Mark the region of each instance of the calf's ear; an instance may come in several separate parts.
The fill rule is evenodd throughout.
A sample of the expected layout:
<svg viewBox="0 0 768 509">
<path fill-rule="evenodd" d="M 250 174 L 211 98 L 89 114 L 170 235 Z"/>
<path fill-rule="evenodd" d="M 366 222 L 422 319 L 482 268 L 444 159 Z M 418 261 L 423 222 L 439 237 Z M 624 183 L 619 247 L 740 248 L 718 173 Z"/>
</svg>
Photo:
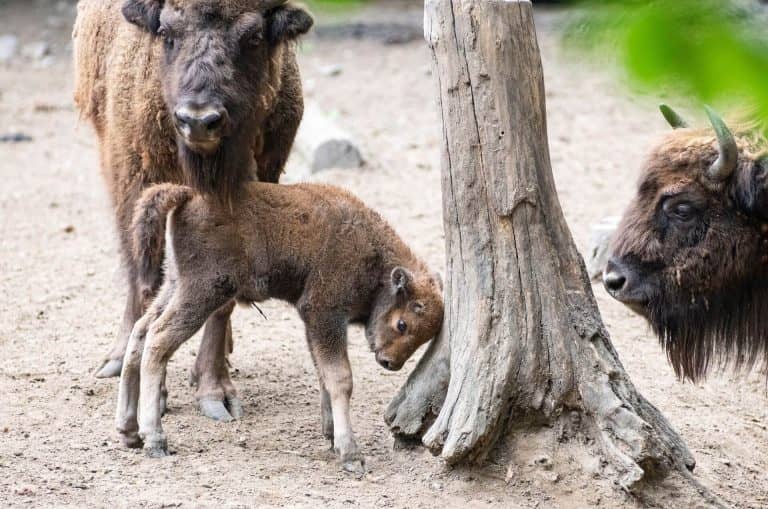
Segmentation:
<svg viewBox="0 0 768 509">
<path fill-rule="evenodd" d="M 122 14 L 127 21 L 151 33 L 156 34 L 160 26 L 160 14 L 165 0 L 126 0 L 122 8 Z"/>
<path fill-rule="evenodd" d="M 314 21 L 312 17 L 306 10 L 299 6 L 287 3 L 272 10 L 266 15 L 268 28 L 267 35 L 269 43 L 273 45 L 283 42 L 297 39 L 300 36 L 307 33 L 313 25 Z"/>
<path fill-rule="evenodd" d="M 397 295 L 406 295 L 408 294 L 413 277 L 409 271 L 403 267 L 395 267 L 391 273 L 391 284 L 393 293 Z"/>
</svg>

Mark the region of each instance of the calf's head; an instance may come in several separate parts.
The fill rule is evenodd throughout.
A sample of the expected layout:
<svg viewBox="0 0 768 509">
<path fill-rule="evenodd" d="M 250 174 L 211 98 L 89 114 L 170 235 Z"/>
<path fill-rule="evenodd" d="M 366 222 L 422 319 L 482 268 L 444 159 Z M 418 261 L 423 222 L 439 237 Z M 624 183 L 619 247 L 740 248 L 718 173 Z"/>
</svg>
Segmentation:
<svg viewBox="0 0 768 509">
<path fill-rule="evenodd" d="M 158 51 L 162 51 L 159 73 L 166 110 L 175 128 L 180 158 L 194 184 L 203 191 L 212 191 L 225 183 L 229 172 L 247 171 L 252 167 L 255 132 L 263 123 L 276 101 L 280 86 L 283 52 L 277 49 L 308 31 L 313 23 L 311 16 L 301 8 L 285 0 L 126 0 L 121 9 L 126 20 L 145 30 L 158 40 Z"/>
<path fill-rule="evenodd" d="M 711 109 L 706 109 L 714 130 L 693 130 L 668 108 L 662 107 L 665 116 L 676 129 L 653 151 L 642 172 L 637 193 L 625 213 L 611 245 L 612 256 L 604 272 L 604 285 L 611 295 L 647 319 L 662 343 L 678 376 L 695 380 L 704 376 L 713 360 L 721 365 L 750 366 L 759 358 L 768 359 L 768 160 L 765 156 L 766 142 L 758 129 L 740 129 L 733 133 Z"/>
<path fill-rule="evenodd" d="M 366 336 L 379 364 L 385 368 L 394 371 L 399 370 L 417 349 L 439 333 L 443 319 L 443 302 L 441 284 L 437 276 L 425 272 L 415 274 L 403 267 L 396 267 L 392 271 L 377 298 L 371 315 L 366 326 Z"/>
</svg>

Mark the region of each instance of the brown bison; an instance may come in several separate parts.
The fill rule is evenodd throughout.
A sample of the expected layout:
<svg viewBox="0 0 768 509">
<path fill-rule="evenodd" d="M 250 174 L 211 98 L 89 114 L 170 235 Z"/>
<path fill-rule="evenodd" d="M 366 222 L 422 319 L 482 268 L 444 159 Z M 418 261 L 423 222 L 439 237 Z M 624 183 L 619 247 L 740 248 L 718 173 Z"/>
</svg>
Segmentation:
<svg viewBox="0 0 768 509">
<path fill-rule="evenodd" d="M 231 203 L 248 180 L 277 181 L 287 159 L 303 110 L 302 92 L 293 41 L 311 28 L 312 18 L 302 8 L 284 0 L 80 0 L 74 32 L 76 81 L 75 100 L 83 116 L 92 121 L 99 138 L 101 166 L 114 205 L 121 250 L 128 276 L 128 299 L 119 336 L 97 375 L 107 377 L 119 375 L 125 348 L 134 323 L 142 314 L 162 279 L 161 266 L 141 286 L 137 279 L 140 263 L 130 255 L 134 250 L 130 227 L 136 202 L 144 188 L 158 182 L 187 183 L 203 193 Z M 230 308 L 226 307 L 213 314 L 207 325 L 193 374 L 199 380 L 197 395 L 204 413 L 212 418 L 226 420 L 239 416 L 240 406 L 227 369 L 226 354 L 231 345 Z"/>
<path fill-rule="evenodd" d="M 165 242 L 166 273 L 162 287 L 145 315 L 138 321 L 131 335 L 120 385 L 116 425 L 126 446 L 142 446 L 150 456 L 166 456 L 167 446 L 161 423 L 163 388 L 167 362 L 175 350 L 191 337 L 216 310 L 238 303 L 254 304 L 272 297 L 294 303 L 305 325 L 308 345 L 319 376 L 321 394 L 322 430 L 340 456 L 345 469 L 362 473 L 365 467 L 351 428 L 349 410 L 353 381 L 346 346 L 348 324 L 364 324 L 365 334 L 379 364 L 390 370 L 399 370 L 414 351 L 437 334 L 442 324 L 443 306 L 440 281 L 380 216 L 348 193 L 337 188 L 313 184 L 286 186 L 255 182 L 243 187 L 243 195 L 231 208 L 181 185 L 161 184 L 146 190 L 134 216 L 136 259 L 156 256 L 146 246 L 158 245 L 168 223 Z"/>
<path fill-rule="evenodd" d="M 702 378 L 712 366 L 752 367 L 755 363 L 768 361 L 768 156 L 768 145 L 761 129 L 755 126 L 742 127 L 732 132 L 710 108 L 706 109 L 714 131 L 692 129 L 668 107 L 662 106 L 664 115 L 676 129 L 652 153 L 643 170 L 637 194 L 626 211 L 612 244 L 612 256 L 604 272 L 604 285 L 612 296 L 646 318 L 660 339 L 678 376 L 696 381 Z"/>
</svg>

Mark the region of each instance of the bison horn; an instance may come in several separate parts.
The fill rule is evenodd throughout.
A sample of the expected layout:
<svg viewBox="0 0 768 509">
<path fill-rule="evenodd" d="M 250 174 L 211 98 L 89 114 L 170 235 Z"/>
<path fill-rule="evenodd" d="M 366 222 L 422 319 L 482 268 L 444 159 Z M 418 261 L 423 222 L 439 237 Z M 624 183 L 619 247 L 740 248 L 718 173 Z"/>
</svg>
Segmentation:
<svg viewBox="0 0 768 509">
<path fill-rule="evenodd" d="M 717 159 L 711 166 L 708 171 L 708 177 L 713 180 L 720 181 L 727 179 L 733 173 L 737 166 L 738 160 L 738 149 L 735 138 L 720 116 L 712 110 L 708 105 L 704 107 L 717 136 L 719 146 Z"/>
<path fill-rule="evenodd" d="M 659 108 L 663 116 L 673 129 L 684 128 L 689 127 L 688 123 L 676 112 L 672 108 L 666 104 L 661 104 Z"/>
</svg>

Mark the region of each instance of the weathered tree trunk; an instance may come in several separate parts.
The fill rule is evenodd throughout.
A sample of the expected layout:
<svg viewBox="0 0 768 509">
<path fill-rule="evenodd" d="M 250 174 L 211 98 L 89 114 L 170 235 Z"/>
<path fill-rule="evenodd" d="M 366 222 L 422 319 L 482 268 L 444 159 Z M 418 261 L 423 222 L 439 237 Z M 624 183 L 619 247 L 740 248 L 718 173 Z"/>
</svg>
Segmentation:
<svg viewBox="0 0 768 509">
<path fill-rule="evenodd" d="M 425 35 L 433 52 L 439 85 L 444 141 L 442 184 L 447 255 L 446 313 L 443 334 L 436 340 L 387 410 L 386 420 L 399 437 L 422 438 L 424 444 L 450 463 L 483 461 L 517 430 L 549 432 L 553 442 L 587 443 L 603 457 L 601 473 L 617 480 L 625 489 L 633 489 L 641 481 L 671 472 L 693 470 L 694 458 L 660 412 L 637 392 L 622 366 L 603 325 L 583 263 L 566 225 L 553 180 L 547 142 L 544 84 L 530 1 L 516 0 L 426 0 Z"/>
</svg>

